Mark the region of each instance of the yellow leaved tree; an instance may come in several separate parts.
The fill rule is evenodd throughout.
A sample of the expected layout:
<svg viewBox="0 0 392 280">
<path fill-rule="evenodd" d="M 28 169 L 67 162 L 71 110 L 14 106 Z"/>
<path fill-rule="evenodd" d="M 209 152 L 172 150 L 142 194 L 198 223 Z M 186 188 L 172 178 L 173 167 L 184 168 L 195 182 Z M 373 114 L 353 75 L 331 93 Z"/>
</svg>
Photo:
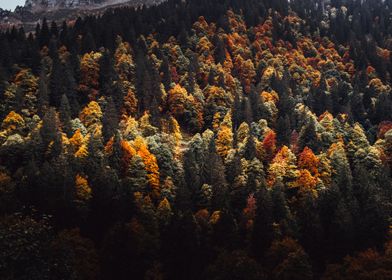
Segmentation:
<svg viewBox="0 0 392 280">
<path fill-rule="evenodd" d="M 233 137 L 232 126 L 231 115 L 231 111 L 229 111 L 225 116 L 219 128 L 219 130 L 217 134 L 216 143 L 216 149 L 218 154 L 224 159 L 226 158 L 230 151 L 233 147 Z"/>
<path fill-rule="evenodd" d="M 138 136 L 133 142 L 133 147 L 136 151 L 136 152 L 142 159 L 146 169 L 149 183 L 152 193 L 152 197 L 156 199 L 160 197 L 160 177 L 159 169 L 156 157 L 149 151 L 147 145 L 145 141 L 142 137 Z"/>
</svg>

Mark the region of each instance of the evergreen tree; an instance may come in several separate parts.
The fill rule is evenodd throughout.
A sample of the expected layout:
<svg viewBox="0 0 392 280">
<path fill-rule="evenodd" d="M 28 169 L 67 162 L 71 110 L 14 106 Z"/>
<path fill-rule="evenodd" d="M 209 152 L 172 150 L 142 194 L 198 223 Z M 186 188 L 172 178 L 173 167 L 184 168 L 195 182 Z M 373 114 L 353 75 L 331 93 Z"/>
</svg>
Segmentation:
<svg viewBox="0 0 392 280">
<path fill-rule="evenodd" d="M 306 147 L 308 147 L 312 150 L 316 152 L 318 151 L 318 146 L 319 148 L 318 142 L 318 138 L 315 125 L 315 121 L 311 118 L 307 121 L 309 122 L 303 126 L 300 132 L 299 137 L 299 149 L 302 150 Z"/>
<path fill-rule="evenodd" d="M 41 28 L 38 24 L 37 27 L 38 29 L 39 27 L 39 37 L 40 47 L 47 46 L 49 45 L 50 37 L 50 32 L 46 18 L 44 18 L 42 22 L 42 26 Z"/>
<path fill-rule="evenodd" d="M 68 99 L 66 95 L 63 95 L 61 98 L 61 102 L 59 110 L 59 114 L 60 120 L 62 123 L 64 132 L 66 132 L 69 136 L 72 131 L 71 130 L 71 122 L 70 124 L 71 118 L 71 112 L 70 105 Z"/>
<path fill-rule="evenodd" d="M 252 251 L 255 256 L 260 259 L 265 255 L 268 248 L 269 248 L 274 237 L 273 221 L 272 216 L 272 202 L 270 194 L 268 190 L 263 187 L 256 195 L 257 206 L 256 213 L 252 235 Z"/>
<path fill-rule="evenodd" d="M 119 119 L 117 110 L 113 100 L 110 96 L 108 100 L 106 107 L 103 114 L 102 125 L 103 140 L 106 142 L 112 137 L 115 135 L 118 128 Z"/>
</svg>

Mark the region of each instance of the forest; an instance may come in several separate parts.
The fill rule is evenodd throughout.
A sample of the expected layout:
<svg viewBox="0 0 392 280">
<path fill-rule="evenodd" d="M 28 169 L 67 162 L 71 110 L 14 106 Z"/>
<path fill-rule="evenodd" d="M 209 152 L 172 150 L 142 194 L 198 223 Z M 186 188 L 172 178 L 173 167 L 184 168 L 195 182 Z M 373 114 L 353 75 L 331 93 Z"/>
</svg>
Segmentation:
<svg viewBox="0 0 392 280">
<path fill-rule="evenodd" d="M 82 279 L 210 280 L 287 280 L 392 279 L 392 0 L 169 0 L 157 6 L 136 8 L 124 7 L 59 23 L 42 20 L 31 34 L 17 27 L 0 32 L 0 278 L 6 280 Z"/>
</svg>

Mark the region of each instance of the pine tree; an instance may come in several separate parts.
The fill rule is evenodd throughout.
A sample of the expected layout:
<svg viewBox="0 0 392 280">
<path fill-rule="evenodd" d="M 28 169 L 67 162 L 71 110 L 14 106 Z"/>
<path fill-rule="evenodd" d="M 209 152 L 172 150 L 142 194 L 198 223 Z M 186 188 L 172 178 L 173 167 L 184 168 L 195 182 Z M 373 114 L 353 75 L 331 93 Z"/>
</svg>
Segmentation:
<svg viewBox="0 0 392 280">
<path fill-rule="evenodd" d="M 226 207 L 227 199 L 227 185 L 225 177 L 225 172 L 224 165 L 222 160 L 217 153 L 214 139 L 212 138 L 209 144 L 206 159 L 214 168 L 211 168 L 204 164 L 204 168 L 203 172 L 205 175 L 203 176 L 207 183 L 211 185 L 213 193 L 212 199 L 211 203 L 212 209 L 222 209 Z"/>
<path fill-rule="evenodd" d="M 99 61 L 99 87 L 102 94 L 106 96 L 110 96 L 112 92 L 114 81 L 117 80 L 115 68 L 114 70 L 114 62 L 111 53 L 107 50 L 105 50 L 102 55 L 102 56 Z"/>
<path fill-rule="evenodd" d="M 50 77 L 49 89 L 50 95 L 49 94 L 50 105 L 52 106 L 59 107 L 61 100 L 62 95 L 66 93 L 65 88 L 63 82 L 64 69 L 62 65 L 58 56 L 58 52 L 56 48 L 53 51 L 53 58 L 52 69 Z"/>
<path fill-rule="evenodd" d="M 44 18 L 42 22 L 42 26 L 39 31 L 39 37 L 40 47 L 47 46 L 49 45 L 50 37 L 50 31 L 47 22 L 46 18 Z"/>
<path fill-rule="evenodd" d="M 104 142 L 107 142 L 116 132 L 118 128 L 118 126 L 119 120 L 117 110 L 113 100 L 111 97 L 108 97 L 108 101 L 105 110 L 103 114 L 102 123 L 102 130 Z"/>
<path fill-rule="evenodd" d="M 145 166 L 141 157 L 137 155 L 135 155 L 131 160 L 127 173 L 127 177 L 128 177 L 127 181 L 132 192 L 142 192 L 140 193 L 145 194 L 147 193 L 148 185 L 147 173 L 145 167 Z"/>
<path fill-rule="evenodd" d="M 61 102 L 59 110 L 59 116 L 63 126 L 63 131 L 70 135 L 71 131 L 71 122 L 70 124 L 71 118 L 71 112 L 70 105 L 68 101 L 68 99 L 66 95 L 63 95 L 61 98 Z"/>
<path fill-rule="evenodd" d="M 61 139 L 59 133 L 59 127 L 58 120 L 56 112 L 54 108 L 50 108 L 45 115 L 43 119 L 43 123 L 40 132 L 42 138 L 45 151 L 48 152 L 52 150 L 54 154 L 52 155 L 59 155 L 61 152 L 61 147 L 56 147 L 55 143 L 56 144 L 58 144 Z"/>
<path fill-rule="evenodd" d="M 278 143 L 283 145 L 287 145 L 290 143 L 291 131 L 290 120 L 288 115 L 287 114 L 283 116 L 280 116 L 277 121 L 276 127 L 277 139 Z"/>
<path fill-rule="evenodd" d="M 272 205 L 272 202 L 270 194 L 268 190 L 263 187 L 256 195 L 256 205 L 257 203 L 256 214 L 251 241 L 251 245 L 253 254 L 260 260 L 266 253 L 268 248 L 269 248 L 274 237 Z"/>
<path fill-rule="evenodd" d="M 244 151 L 244 158 L 247 160 L 251 160 L 255 158 L 257 154 L 256 145 L 253 135 L 250 133 L 247 138 L 246 141 Z"/>
<path fill-rule="evenodd" d="M 308 147 L 312 150 L 316 152 L 318 151 L 318 146 L 319 148 L 318 141 L 318 136 L 316 131 L 315 120 L 311 119 L 309 119 L 308 123 L 303 126 L 300 132 L 299 137 L 299 149 L 302 150 L 306 147 Z"/>
</svg>

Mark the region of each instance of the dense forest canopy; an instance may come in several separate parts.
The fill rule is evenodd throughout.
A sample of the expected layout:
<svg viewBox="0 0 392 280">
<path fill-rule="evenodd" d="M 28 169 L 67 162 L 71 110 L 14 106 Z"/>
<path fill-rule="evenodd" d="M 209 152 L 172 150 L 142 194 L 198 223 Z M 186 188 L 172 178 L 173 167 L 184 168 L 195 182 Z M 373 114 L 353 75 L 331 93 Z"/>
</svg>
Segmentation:
<svg viewBox="0 0 392 280">
<path fill-rule="evenodd" d="M 13 27 L 0 35 L 0 279 L 311 279 L 392 279 L 392 112 L 391 69 L 392 33 L 391 0 L 290 0 L 186 0 L 170 0 L 160 5 L 147 8 L 118 8 L 60 24 L 43 19 L 32 34 Z"/>
</svg>

